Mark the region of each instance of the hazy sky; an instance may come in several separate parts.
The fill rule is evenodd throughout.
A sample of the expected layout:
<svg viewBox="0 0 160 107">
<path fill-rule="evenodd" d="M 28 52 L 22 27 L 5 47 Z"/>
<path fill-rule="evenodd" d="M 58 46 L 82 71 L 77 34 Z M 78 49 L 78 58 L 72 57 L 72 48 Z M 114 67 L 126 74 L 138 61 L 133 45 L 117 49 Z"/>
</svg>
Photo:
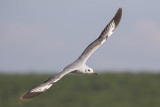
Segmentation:
<svg viewBox="0 0 160 107">
<path fill-rule="evenodd" d="M 28 0 L 24 1 L 20 0 L 1 0 L 0 3 L 0 72 L 4 71 L 13 72 L 17 71 L 22 72 L 32 71 L 36 72 L 45 70 L 54 71 L 60 71 L 68 64 L 75 60 L 90 43 L 97 38 L 103 29 L 113 17 L 120 6 L 123 10 L 122 19 L 118 27 L 110 38 L 97 50 L 92 55 L 86 63 L 95 70 L 103 70 L 107 69 L 114 70 L 147 70 L 160 71 L 160 1 L 158 0 Z"/>
</svg>

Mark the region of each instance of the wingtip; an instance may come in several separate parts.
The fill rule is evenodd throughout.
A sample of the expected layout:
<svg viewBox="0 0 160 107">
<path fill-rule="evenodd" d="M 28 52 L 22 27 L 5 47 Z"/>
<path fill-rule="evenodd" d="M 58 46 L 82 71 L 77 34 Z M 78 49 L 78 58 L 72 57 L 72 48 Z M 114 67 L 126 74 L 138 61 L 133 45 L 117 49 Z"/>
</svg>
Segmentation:
<svg viewBox="0 0 160 107">
<path fill-rule="evenodd" d="M 122 11 L 122 10 L 121 6 L 118 10 Z"/>
<path fill-rule="evenodd" d="M 40 94 L 44 92 L 52 86 L 53 85 L 47 82 L 44 82 L 43 84 L 36 86 L 25 92 L 20 98 L 21 100 L 28 99 L 32 98 L 39 95 Z"/>
<path fill-rule="evenodd" d="M 21 100 L 26 100 L 26 98 L 24 97 L 26 93 L 25 93 L 18 98 Z"/>
<path fill-rule="evenodd" d="M 20 100 L 24 100 L 25 98 L 24 97 L 27 92 L 26 92 L 19 97 Z"/>
<path fill-rule="evenodd" d="M 113 19 L 115 23 L 116 27 L 117 27 L 121 19 L 122 13 L 122 8 L 119 8 L 116 13 Z"/>
<path fill-rule="evenodd" d="M 119 8 L 117 13 L 118 13 L 122 15 L 122 8 Z"/>
<path fill-rule="evenodd" d="M 19 97 L 20 100 L 24 100 L 23 97 L 23 95 Z"/>
<path fill-rule="evenodd" d="M 117 13 L 122 13 L 122 8 L 120 8 L 122 7 L 118 8 Z"/>
<path fill-rule="evenodd" d="M 43 92 L 32 92 L 32 93 L 29 91 L 25 92 L 21 97 L 20 95 L 20 100 L 24 100 L 32 98 L 42 93 Z"/>
</svg>

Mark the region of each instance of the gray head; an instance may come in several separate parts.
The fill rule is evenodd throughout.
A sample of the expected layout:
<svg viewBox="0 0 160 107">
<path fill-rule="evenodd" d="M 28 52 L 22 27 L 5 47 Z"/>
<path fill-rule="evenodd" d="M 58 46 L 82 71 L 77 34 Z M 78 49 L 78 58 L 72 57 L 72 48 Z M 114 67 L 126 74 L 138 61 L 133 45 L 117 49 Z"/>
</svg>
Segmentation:
<svg viewBox="0 0 160 107">
<path fill-rule="evenodd" d="M 92 74 L 96 75 L 98 74 L 94 72 L 93 69 L 87 66 L 86 65 L 85 72 L 85 73 L 90 74 Z"/>
</svg>

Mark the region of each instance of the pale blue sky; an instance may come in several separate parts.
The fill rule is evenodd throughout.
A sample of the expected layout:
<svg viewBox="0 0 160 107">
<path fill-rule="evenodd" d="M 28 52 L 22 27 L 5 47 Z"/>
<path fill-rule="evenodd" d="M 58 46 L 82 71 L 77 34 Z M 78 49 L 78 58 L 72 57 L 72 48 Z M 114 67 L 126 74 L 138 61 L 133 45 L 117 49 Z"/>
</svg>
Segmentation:
<svg viewBox="0 0 160 107">
<path fill-rule="evenodd" d="M 24 1 L 20 0 L 1 0 L 0 3 L 0 71 L 15 72 L 15 71 L 22 72 L 33 71 L 37 72 L 46 70 L 51 71 L 59 71 L 65 67 L 68 64 L 74 61 L 90 43 L 98 37 L 104 27 L 105 27 L 115 14 L 118 8 L 122 6 L 123 12 L 122 19 L 118 27 L 113 34 L 89 59 L 87 63 L 89 66 L 96 70 L 147 70 L 160 71 L 160 10 L 160 0 L 89 0 L 28 0 Z"/>
</svg>

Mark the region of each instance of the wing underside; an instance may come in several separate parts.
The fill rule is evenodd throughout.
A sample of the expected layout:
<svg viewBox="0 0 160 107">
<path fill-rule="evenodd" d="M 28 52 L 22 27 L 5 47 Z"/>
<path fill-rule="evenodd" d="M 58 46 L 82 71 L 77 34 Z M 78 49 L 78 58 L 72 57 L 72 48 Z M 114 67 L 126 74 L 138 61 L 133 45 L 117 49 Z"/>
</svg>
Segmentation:
<svg viewBox="0 0 160 107">
<path fill-rule="evenodd" d="M 55 76 L 50 77 L 50 78 L 43 83 L 32 88 L 23 94 L 20 98 L 21 99 L 28 99 L 36 96 L 44 92 L 50 88 L 53 84 L 54 83 L 61 79 L 62 77 L 71 72 L 73 71 L 66 70 L 64 71 L 62 71 Z"/>
<path fill-rule="evenodd" d="M 104 29 L 98 38 L 87 47 L 81 55 L 80 54 L 79 60 L 81 60 L 85 63 L 89 57 L 96 49 L 102 45 L 105 41 L 113 32 L 118 25 L 120 21 L 122 13 L 122 8 L 119 8 L 117 12 L 113 18 L 110 22 Z"/>
</svg>

